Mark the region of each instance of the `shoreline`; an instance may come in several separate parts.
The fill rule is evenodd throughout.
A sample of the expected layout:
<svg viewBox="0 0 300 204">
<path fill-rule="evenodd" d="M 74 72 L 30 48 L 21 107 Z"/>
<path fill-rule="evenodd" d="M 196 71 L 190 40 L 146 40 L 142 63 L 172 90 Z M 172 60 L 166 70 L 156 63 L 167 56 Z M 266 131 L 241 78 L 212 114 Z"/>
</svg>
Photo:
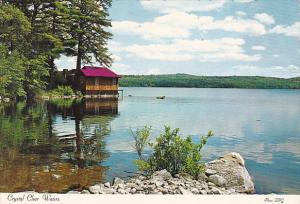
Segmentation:
<svg viewBox="0 0 300 204">
<path fill-rule="evenodd" d="M 156 171 L 151 176 L 137 176 L 128 178 L 124 180 L 115 176 L 112 183 L 108 182 L 95 184 L 86 189 L 79 191 L 72 190 L 67 192 L 67 194 L 180 194 L 185 195 L 200 194 L 204 195 L 209 194 L 230 195 L 235 194 L 255 194 L 255 188 L 251 177 L 246 169 L 244 160 L 239 153 L 231 152 L 215 160 L 205 163 L 206 168 L 205 173 L 201 174 L 198 180 L 193 179 L 190 175 L 183 173 L 172 176 L 170 173 L 165 170 Z"/>
</svg>

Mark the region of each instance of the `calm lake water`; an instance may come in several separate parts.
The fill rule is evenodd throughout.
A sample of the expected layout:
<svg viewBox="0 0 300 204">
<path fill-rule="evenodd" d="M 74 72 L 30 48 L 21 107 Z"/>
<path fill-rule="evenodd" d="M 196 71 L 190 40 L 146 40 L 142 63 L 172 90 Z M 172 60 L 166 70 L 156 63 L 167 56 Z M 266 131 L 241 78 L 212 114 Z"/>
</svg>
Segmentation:
<svg viewBox="0 0 300 204">
<path fill-rule="evenodd" d="M 300 194 L 300 90 L 262 90 L 228 89 L 172 88 L 124 88 L 124 99 L 117 101 L 90 100 L 75 103 L 71 101 L 43 102 L 32 104 L 21 103 L 0 104 L 0 192 L 13 192 L 29 190 L 35 190 L 41 192 L 65 192 L 72 189 L 81 189 L 98 182 L 109 180 L 116 176 L 127 176 L 136 170 L 133 161 L 138 157 L 133 148 L 132 130 L 148 125 L 152 127 L 152 139 L 163 131 L 165 125 L 180 129 L 182 137 L 191 135 L 196 142 L 211 129 L 216 135 L 210 139 L 202 152 L 204 161 L 215 159 L 223 154 L 233 151 L 239 152 L 245 159 L 247 168 L 255 182 L 257 193 L 273 193 Z M 155 96 L 167 96 L 164 100 L 156 99 Z"/>
</svg>

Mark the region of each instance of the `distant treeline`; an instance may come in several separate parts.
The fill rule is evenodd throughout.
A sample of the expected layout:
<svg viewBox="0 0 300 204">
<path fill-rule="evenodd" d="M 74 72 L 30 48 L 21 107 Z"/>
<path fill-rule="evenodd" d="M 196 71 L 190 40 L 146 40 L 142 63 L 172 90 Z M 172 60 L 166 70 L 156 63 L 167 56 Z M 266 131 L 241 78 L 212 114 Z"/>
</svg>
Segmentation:
<svg viewBox="0 0 300 204">
<path fill-rule="evenodd" d="M 180 87 L 203 88 L 234 88 L 273 89 L 300 89 L 300 77 L 286 79 L 280 78 L 269 77 L 251 76 L 199 76 L 184 74 L 170 74 L 168 75 L 125 75 L 120 78 L 120 86 L 123 87 Z"/>
</svg>

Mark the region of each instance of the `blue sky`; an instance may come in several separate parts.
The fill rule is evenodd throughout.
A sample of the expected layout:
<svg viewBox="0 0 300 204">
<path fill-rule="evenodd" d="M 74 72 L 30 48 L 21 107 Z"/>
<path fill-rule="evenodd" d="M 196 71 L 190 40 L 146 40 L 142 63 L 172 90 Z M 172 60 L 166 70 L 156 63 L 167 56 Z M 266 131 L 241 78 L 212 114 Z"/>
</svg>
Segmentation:
<svg viewBox="0 0 300 204">
<path fill-rule="evenodd" d="M 114 59 L 113 70 L 120 74 L 153 74 L 184 73 L 209 76 L 214 75 L 222 76 L 233 75 L 251 75 L 282 77 L 291 77 L 300 76 L 300 0 L 215 0 L 130 0 L 114 0 L 110 12 L 110 17 L 112 21 L 112 28 L 113 38 L 108 45 Z M 59 69 L 75 67 L 75 59 L 63 57 L 56 62 Z"/>
</svg>

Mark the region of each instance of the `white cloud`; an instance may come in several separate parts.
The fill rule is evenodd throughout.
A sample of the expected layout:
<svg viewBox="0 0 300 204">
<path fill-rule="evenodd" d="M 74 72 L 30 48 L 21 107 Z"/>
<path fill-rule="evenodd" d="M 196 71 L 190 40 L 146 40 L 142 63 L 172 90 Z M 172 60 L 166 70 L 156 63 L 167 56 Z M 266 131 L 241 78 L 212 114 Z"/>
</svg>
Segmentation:
<svg viewBox="0 0 300 204">
<path fill-rule="evenodd" d="M 290 64 L 292 65 L 284 66 L 279 66 L 263 67 L 248 65 L 237 65 L 233 67 L 234 68 L 226 73 L 229 75 L 238 75 L 257 76 L 267 76 L 285 78 L 296 77 L 300 75 L 300 67 L 295 65 Z"/>
<path fill-rule="evenodd" d="M 275 23 L 275 21 L 273 17 L 274 16 L 269 15 L 265 13 L 258 13 L 254 15 L 254 18 L 267 25 L 270 25 Z"/>
<path fill-rule="evenodd" d="M 115 62 L 121 61 L 123 59 L 119 56 L 114 54 L 113 56 L 112 54 L 112 58 L 114 61 Z"/>
<path fill-rule="evenodd" d="M 190 36 L 190 31 L 186 28 L 190 25 L 182 25 L 186 20 L 187 16 L 181 15 L 177 13 L 174 13 L 171 17 L 168 13 L 168 15 L 162 17 L 158 17 L 153 20 L 155 21 L 149 22 L 139 23 L 131 21 L 113 21 L 112 24 L 112 30 L 117 33 L 124 34 L 132 35 L 133 34 L 142 36 L 144 39 L 148 39 L 171 38 L 185 38 Z M 173 22 L 180 18 L 181 17 L 183 18 L 177 22 L 179 23 L 175 26 L 170 25 L 172 24 L 167 24 L 168 18 L 173 18 Z M 188 20 L 187 23 L 189 22 Z"/>
<path fill-rule="evenodd" d="M 242 47 L 245 43 L 244 39 L 238 38 L 220 38 L 222 39 L 208 40 L 175 40 L 168 44 L 163 43 L 139 45 L 137 44 L 126 46 L 120 46 L 119 52 L 126 52 L 135 57 L 152 60 L 173 61 L 182 61 L 197 60 L 203 62 L 228 61 L 256 61 L 260 60 L 260 55 L 247 55 L 244 51 Z"/>
<path fill-rule="evenodd" d="M 243 33 L 251 35 L 256 35 L 256 36 L 260 35 L 264 35 L 266 32 L 264 25 L 254 20 L 248 19 L 237 19 L 231 16 L 227 16 L 225 19 L 221 20 L 217 20 L 210 23 L 204 24 L 203 24 L 198 28 L 201 30 L 221 30 L 233 32 Z"/>
<path fill-rule="evenodd" d="M 247 14 L 245 12 L 241 11 L 236 11 L 235 14 L 241 16 L 246 16 Z"/>
<path fill-rule="evenodd" d="M 181 39 L 190 37 L 192 30 L 208 31 L 211 30 L 221 30 L 231 32 L 235 32 L 258 36 L 259 35 L 264 35 L 266 32 L 264 25 L 259 22 L 255 20 L 249 19 L 239 19 L 229 16 L 222 20 L 216 20 L 211 16 L 198 16 L 193 14 L 189 14 L 184 12 L 173 12 L 161 16 L 155 17 L 153 21 L 139 23 L 132 21 L 112 21 L 112 31 L 116 34 L 134 35 L 138 35 L 145 39 L 154 40 L 164 38 L 181 38 Z"/>
<path fill-rule="evenodd" d="M 262 51 L 267 49 L 263 46 L 255 45 L 257 46 L 252 46 L 251 49 L 253 50 L 255 50 Z"/>
<path fill-rule="evenodd" d="M 157 10 L 162 13 L 168 13 L 176 11 L 193 12 L 212 11 L 223 7 L 226 1 L 226 0 L 209 1 L 209 0 L 194 1 L 190 0 L 186 1 L 178 0 L 167 0 L 161 1 L 153 0 L 149 1 L 141 0 L 140 2 L 144 9 L 149 10 Z"/>
<path fill-rule="evenodd" d="M 112 68 L 112 69 L 118 73 L 119 74 L 129 74 L 130 72 L 130 66 L 123 63 L 113 63 Z"/>
<path fill-rule="evenodd" d="M 282 25 L 278 25 L 273 28 L 269 31 L 269 33 L 273 33 L 282 34 L 288 36 L 295 37 L 299 38 L 300 41 L 300 21 L 299 21 L 289 26 Z"/>
</svg>

